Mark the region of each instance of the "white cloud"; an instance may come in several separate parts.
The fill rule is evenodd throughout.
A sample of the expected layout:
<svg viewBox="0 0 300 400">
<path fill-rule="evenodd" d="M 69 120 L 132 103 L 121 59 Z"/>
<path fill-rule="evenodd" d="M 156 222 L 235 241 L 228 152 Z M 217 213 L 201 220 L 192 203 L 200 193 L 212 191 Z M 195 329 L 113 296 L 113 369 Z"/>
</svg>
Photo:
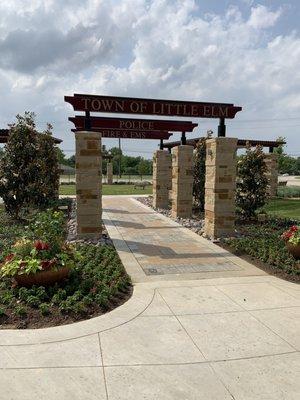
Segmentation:
<svg viewBox="0 0 300 400">
<path fill-rule="evenodd" d="M 251 15 L 248 22 L 249 26 L 250 26 L 257 29 L 267 28 L 273 26 L 281 15 L 281 9 L 278 10 L 274 12 L 270 11 L 267 7 L 260 5 L 256 6 L 258 7 L 252 7 L 251 11 Z"/>
<path fill-rule="evenodd" d="M 300 90 L 300 38 L 295 31 L 287 35 L 274 36 L 271 31 L 283 13 L 282 9 L 272 10 L 260 5 L 251 8 L 250 17 L 245 17 L 237 7 L 231 7 L 222 15 L 201 15 L 193 0 L 83 0 L 19 1 L 14 0 L 0 3 L 0 79 L 1 98 L 5 100 L 0 120 L 3 124 L 11 121 L 12 116 L 27 109 L 32 109 L 37 112 L 40 120 L 53 122 L 58 134 L 64 138 L 66 148 L 74 147 L 72 135 L 63 132 L 71 129 L 66 120 L 73 112 L 69 106 L 63 102 L 63 95 L 78 92 L 102 93 L 116 95 L 193 99 L 203 101 L 233 102 L 245 108 L 231 125 L 230 135 L 276 138 L 278 134 L 285 136 L 278 123 L 269 123 L 265 130 L 255 120 L 263 118 L 283 118 L 299 114 L 300 108 L 299 94 Z M 291 149 L 300 140 L 289 130 Z M 238 122 L 252 117 L 254 122 L 248 125 Z M 209 127 L 208 122 L 202 120 L 199 125 L 204 130 Z M 130 142 L 132 148 L 141 144 Z M 157 144 L 147 144 L 153 149 Z"/>
</svg>

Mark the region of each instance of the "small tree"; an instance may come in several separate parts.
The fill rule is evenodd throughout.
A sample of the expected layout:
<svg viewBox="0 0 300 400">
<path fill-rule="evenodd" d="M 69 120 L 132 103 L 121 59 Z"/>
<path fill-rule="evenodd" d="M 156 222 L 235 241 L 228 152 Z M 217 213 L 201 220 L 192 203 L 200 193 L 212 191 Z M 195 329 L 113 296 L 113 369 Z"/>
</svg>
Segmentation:
<svg viewBox="0 0 300 400">
<path fill-rule="evenodd" d="M 36 197 L 33 201 L 37 206 L 42 207 L 48 206 L 52 201 L 58 199 L 59 185 L 59 169 L 57 153 L 57 147 L 55 146 L 55 142 L 52 136 L 52 127 L 49 123 L 46 130 L 42 133 L 37 135 L 38 151 L 37 165 L 38 173 L 38 180 L 37 184 L 38 192 L 36 193 Z"/>
<path fill-rule="evenodd" d="M 206 138 L 202 138 L 197 142 L 196 147 L 194 153 L 194 157 L 193 178 L 194 176 L 193 185 L 193 191 L 194 205 L 202 211 L 204 211 L 205 201 L 205 177 L 206 165 L 205 167 L 206 159 L 206 140 L 211 138 L 213 132 L 209 130 Z"/>
<path fill-rule="evenodd" d="M 10 126 L 10 132 L 1 161 L 0 168 L 0 195 L 3 199 L 6 211 L 18 220 L 21 209 L 29 204 L 31 191 L 35 189 L 37 177 L 35 160 L 37 152 L 37 140 L 35 132 L 34 113 L 25 113 L 24 117 L 18 115 L 16 123 Z"/>
<path fill-rule="evenodd" d="M 148 163 L 147 161 L 142 159 L 139 163 L 138 166 L 138 170 L 141 180 L 142 180 L 143 175 L 146 175 L 149 169 L 148 167 Z"/>
<path fill-rule="evenodd" d="M 246 154 L 240 157 L 237 166 L 237 177 L 236 204 L 241 209 L 241 213 L 247 218 L 254 217 L 257 209 L 264 206 L 266 202 L 268 180 L 266 176 L 267 169 L 264 160 L 264 154 L 261 147 L 257 146 L 253 151 L 248 144 L 246 151 Z"/>
<path fill-rule="evenodd" d="M 19 220 L 21 210 L 29 206 L 37 206 L 44 205 L 58 194 L 58 175 L 57 154 L 54 148 L 54 142 L 49 131 L 49 126 L 45 134 L 40 134 L 36 131 L 34 119 L 35 117 L 34 113 L 26 112 L 24 116 L 18 115 L 16 123 L 11 125 L 8 140 L 2 157 L 0 161 L 0 195 L 3 199 L 6 211 L 15 218 Z"/>
</svg>

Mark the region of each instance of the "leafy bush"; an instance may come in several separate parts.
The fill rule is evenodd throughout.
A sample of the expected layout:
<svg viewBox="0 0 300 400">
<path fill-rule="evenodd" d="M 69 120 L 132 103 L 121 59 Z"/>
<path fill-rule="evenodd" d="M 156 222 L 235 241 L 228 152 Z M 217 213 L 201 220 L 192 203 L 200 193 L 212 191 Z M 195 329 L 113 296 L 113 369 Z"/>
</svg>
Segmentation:
<svg viewBox="0 0 300 400">
<path fill-rule="evenodd" d="M 51 137 L 50 126 L 48 126 L 46 131 L 42 133 L 37 132 L 34 119 L 35 117 L 34 113 L 26 112 L 24 116 L 18 115 L 16 123 L 11 125 L 8 140 L 0 160 L 0 195 L 3 199 L 6 211 L 16 219 L 20 219 L 21 213 L 29 207 L 35 207 L 46 206 L 49 202 L 58 197 L 58 162 L 53 138 Z"/>
<path fill-rule="evenodd" d="M 48 304 L 44 303 L 43 303 L 39 305 L 39 309 L 42 315 L 45 315 L 43 316 L 50 314 L 50 309 Z"/>
<path fill-rule="evenodd" d="M 281 270 L 289 274 L 298 275 L 300 274 L 300 270 L 296 260 L 291 256 L 287 249 L 283 240 L 281 240 L 281 236 L 284 230 L 291 225 L 291 221 L 282 219 L 274 218 L 262 225 L 244 225 L 240 227 L 241 237 L 223 239 L 225 242 L 239 253 L 243 254 L 247 254 L 256 259 L 268 264 L 275 269 Z"/>
<path fill-rule="evenodd" d="M 205 195 L 205 173 L 206 169 L 205 165 L 206 159 L 206 138 L 201 138 L 198 142 L 195 149 L 194 156 L 193 177 L 194 175 L 193 186 L 193 193 L 194 203 L 196 207 L 199 207 L 200 211 L 204 211 Z"/>
<path fill-rule="evenodd" d="M 277 195 L 278 197 L 289 198 L 300 198 L 300 187 L 294 186 L 284 186 L 282 187 L 278 187 L 277 191 Z"/>
<path fill-rule="evenodd" d="M 265 205 L 267 197 L 267 190 L 268 180 L 266 176 L 266 165 L 264 161 L 264 154 L 261 147 L 257 146 L 253 151 L 250 146 L 247 145 L 246 154 L 240 157 L 237 166 L 237 178 L 236 203 L 243 216 L 249 219 L 254 217 L 257 210 Z"/>
<path fill-rule="evenodd" d="M 34 286 L 30 288 L 18 287 L 11 287 L 11 279 L 4 277 L 0 283 L 0 306 L 8 318 L 5 319 L 5 323 L 9 323 L 9 315 L 18 316 L 23 319 L 30 311 L 30 315 L 45 316 L 49 314 L 59 316 L 60 314 L 61 321 L 65 321 L 65 318 L 70 317 L 76 319 L 95 313 L 106 311 L 110 306 L 112 299 L 122 297 L 127 293 L 130 286 L 130 278 L 126 273 L 116 251 L 113 247 L 105 246 L 77 245 L 77 250 L 82 256 L 76 260 L 75 265 L 70 274 L 69 278 L 66 282 L 47 287 L 39 286 Z"/>
<path fill-rule="evenodd" d="M 23 317 L 27 315 L 27 311 L 25 307 L 21 305 L 16 305 L 15 310 L 15 314 L 18 316 Z"/>
<path fill-rule="evenodd" d="M 52 247 L 54 244 L 60 247 L 65 238 L 66 232 L 66 223 L 64 214 L 62 212 L 49 209 L 43 212 L 38 212 L 30 225 L 27 235 L 31 237 L 36 240 L 42 240 L 40 241 L 51 243 Z"/>
</svg>

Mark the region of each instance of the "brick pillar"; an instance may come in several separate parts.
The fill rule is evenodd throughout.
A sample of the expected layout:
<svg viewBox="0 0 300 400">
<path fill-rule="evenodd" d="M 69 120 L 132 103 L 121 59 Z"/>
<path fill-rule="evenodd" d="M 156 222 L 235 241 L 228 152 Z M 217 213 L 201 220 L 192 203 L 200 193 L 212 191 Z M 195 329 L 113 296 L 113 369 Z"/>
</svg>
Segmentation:
<svg viewBox="0 0 300 400">
<path fill-rule="evenodd" d="M 264 160 L 266 164 L 267 170 L 266 175 L 268 179 L 269 182 L 267 190 L 267 193 L 269 197 L 276 197 L 277 193 L 278 183 L 278 155 L 273 153 L 268 153 L 270 154 L 265 154 L 265 156 Z"/>
<path fill-rule="evenodd" d="M 228 236 L 234 234 L 235 218 L 235 199 L 236 177 L 236 161 L 237 139 L 233 138 L 217 137 L 206 141 L 206 169 L 205 192 L 205 224 L 204 231 L 206 236 L 215 239 Z"/>
<path fill-rule="evenodd" d="M 113 184 L 113 164 L 112 162 L 108 162 L 107 165 L 107 183 L 109 184 Z"/>
<path fill-rule="evenodd" d="M 153 161 L 153 206 L 156 208 L 168 208 L 169 202 L 169 190 L 171 189 L 172 181 L 172 162 L 171 155 L 169 152 L 162 150 L 158 150 L 154 152 Z"/>
<path fill-rule="evenodd" d="M 180 145 L 172 149 L 172 208 L 171 215 L 175 218 L 179 217 L 183 218 L 187 218 L 192 216 L 193 193 L 192 195 L 193 187 L 193 147 L 188 145 Z"/>
<path fill-rule="evenodd" d="M 77 210 L 77 238 L 97 238 L 101 235 L 102 229 L 102 223 L 101 219 L 102 213 L 102 193 L 101 195 L 102 182 L 101 134 L 96 132 L 81 131 L 75 133 L 76 143 L 76 188 Z"/>
</svg>

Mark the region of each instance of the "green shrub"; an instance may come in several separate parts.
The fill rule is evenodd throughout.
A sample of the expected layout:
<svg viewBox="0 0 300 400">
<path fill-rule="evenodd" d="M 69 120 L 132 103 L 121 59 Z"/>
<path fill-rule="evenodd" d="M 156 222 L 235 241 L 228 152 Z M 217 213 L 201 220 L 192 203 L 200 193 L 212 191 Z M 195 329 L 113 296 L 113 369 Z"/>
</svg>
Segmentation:
<svg viewBox="0 0 300 400">
<path fill-rule="evenodd" d="M 26 112 L 24 116 L 17 115 L 15 123 L 11 125 L 8 140 L 3 153 L 0 159 L 0 195 L 3 199 L 6 211 L 16 219 L 20 218 L 22 212 L 31 206 L 36 207 L 45 206 L 52 200 L 58 197 L 58 163 L 54 140 L 51 136 L 51 126 L 49 125 L 44 133 L 40 133 L 36 130 L 34 113 Z"/>
<path fill-rule="evenodd" d="M 25 307 L 21 305 L 16 305 L 15 310 L 15 314 L 21 317 L 23 317 L 27 315 L 27 311 Z"/>
<path fill-rule="evenodd" d="M 275 269 L 282 270 L 289 274 L 298 275 L 300 271 L 296 261 L 290 254 L 287 249 L 284 242 L 280 237 L 284 230 L 291 226 L 291 221 L 282 219 L 273 218 L 263 225 L 245 225 L 241 228 L 242 236 L 234 238 L 224 239 L 225 243 L 229 244 L 234 249 L 240 253 L 247 254 L 256 259 L 268 264 Z"/>
<path fill-rule="evenodd" d="M 15 316 L 24 317 L 30 309 L 30 315 L 36 315 L 36 310 L 39 316 L 47 315 L 49 313 L 57 315 L 58 310 L 62 315 L 62 320 L 68 315 L 75 319 L 77 319 L 88 313 L 90 308 L 93 312 L 100 309 L 105 310 L 109 307 L 113 298 L 127 291 L 130 284 L 130 279 L 123 267 L 116 251 L 113 247 L 105 246 L 84 245 L 78 246 L 78 250 L 82 256 L 77 262 L 67 281 L 47 287 L 39 286 L 34 286 L 30 288 L 20 287 L 11 288 L 11 280 L 8 278 L 3 278 L 0 282 L 0 303 L 4 311 L 8 315 L 13 311 Z"/>
<path fill-rule="evenodd" d="M 253 151 L 250 146 L 247 146 L 246 153 L 239 158 L 237 165 L 237 175 L 236 200 L 236 204 L 243 216 L 248 219 L 254 217 L 257 210 L 265 205 L 267 197 L 267 190 L 268 180 L 266 176 L 267 168 L 264 159 L 264 154 L 261 147 L 257 146 Z"/>
<path fill-rule="evenodd" d="M 6 315 L 5 309 L 4 308 L 0 306 L 0 317 L 2 317 Z"/>
<path fill-rule="evenodd" d="M 40 299 L 38 297 L 31 295 L 29 295 L 26 300 L 26 303 L 31 307 L 35 308 L 39 307 L 39 306 L 41 303 Z"/>
<path fill-rule="evenodd" d="M 50 308 L 48 304 L 46 303 L 42 303 L 39 305 L 39 309 L 42 315 L 45 316 L 50 314 Z"/>
</svg>

